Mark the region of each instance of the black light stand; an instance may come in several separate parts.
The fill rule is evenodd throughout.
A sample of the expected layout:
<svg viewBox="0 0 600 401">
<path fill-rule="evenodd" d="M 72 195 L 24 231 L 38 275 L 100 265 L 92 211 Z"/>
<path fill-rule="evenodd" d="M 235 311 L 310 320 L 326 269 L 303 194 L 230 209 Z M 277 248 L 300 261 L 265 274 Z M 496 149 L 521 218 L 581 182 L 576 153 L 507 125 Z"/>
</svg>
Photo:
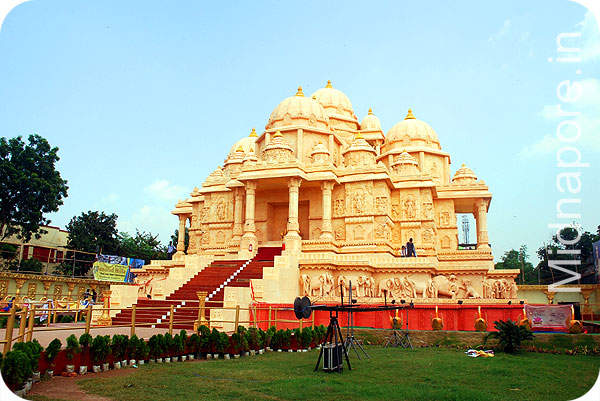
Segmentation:
<svg viewBox="0 0 600 401">
<path fill-rule="evenodd" d="M 393 320 L 393 330 L 384 347 L 385 348 L 389 346 L 394 347 L 402 346 L 404 348 L 409 348 L 414 349 L 410 339 L 410 336 L 408 330 L 408 309 L 406 309 L 406 314 L 405 331 L 399 333 L 398 328 L 396 325 L 396 319 Z M 411 300 L 410 307 L 411 308 L 415 307 Z M 406 302 L 402 299 L 401 303 L 403 304 Z"/>
<path fill-rule="evenodd" d="M 327 345 L 333 345 L 333 353 L 335 357 L 329 359 L 330 365 L 333 360 L 341 359 L 337 350 L 341 345 L 349 370 L 352 370 L 347 351 L 343 341 L 340 327 L 338 321 L 338 310 L 330 310 L 330 322 L 328 326 L 325 338 L 322 344 L 318 359 L 314 371 L 318 370 L 320 362 Z M 341 372 L 343 368 L 343 359 L 338 361 L 338 363 L 335 369 L 337 372 Z"/>
<path fill-rule="evenodd" d="M 353 317 L 353 311 L 351 308 L 348 314 L 348 326 L 347 335 L 344 342 L 345 347 L 349 349 L 351 348 L 354 349 L 359 360 L 361 359 L 359 352 L 358 354 L 357 345 L 369 360 L 370 358 L 364 349 L 354 336 L 353 329 L 354 324 Z M 352 292 L 352 285 L 350 280 L 349 285 L 349 305 L 353 305 Z"/>
</svg>

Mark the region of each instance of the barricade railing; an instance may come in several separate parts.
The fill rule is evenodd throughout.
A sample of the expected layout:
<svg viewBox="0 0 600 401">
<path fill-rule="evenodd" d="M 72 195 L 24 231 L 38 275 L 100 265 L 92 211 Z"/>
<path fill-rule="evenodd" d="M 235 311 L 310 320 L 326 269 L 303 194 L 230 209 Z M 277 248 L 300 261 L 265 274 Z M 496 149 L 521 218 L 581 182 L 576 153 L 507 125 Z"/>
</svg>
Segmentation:
<svg viewBox="0 0 600 401">
<path fill-rule="evenodd" d="M 31 341 L 36 332 L 57 332 L 67 330 L 82 329 L 89 334 L 93 329 L 110 328 L 130 328 L 130 336 L 136 335 L 136 328 L 151 327 L 166 324 L 168 322 L 143 322 L 137 321 L 137 313 L 144 310 L 165 311 L 169 316 L 167 331 L 172 335 L 175 324 L 189 324 L 196 327 L 202 324 L 210 326 L 228 324 L 233 323 L 234 329 L 243 324 L 249 327 L 257 327 L 263 323 L 267 323 L 269 327 L 273 326 L 277 329 L 278 323 L 297 324 L 300 330 L 309 326 L 314 328 L 315 322 L 315 314 L 309 319 L 292 320 L 288 319 L 279 319 L 278 314 L 281 310 L 290 312 L 291 308 L 252 305 L 248 307 L 241 307 L 237 305 L 233 307 L 217 306 L 210 307 L 201 302 L 198 306 L 178 306 L 176 310 L 198 310 L 197 319 L 175 319 L 175 304 L 164 306 L 140 307 L 134 304 L 131 308 L 111 307 L 95 307 L 91 304 L 84 308 L 75 309 L 53 308 L 40 308 L 39 305 L 44 305 L 44 302 L 33 302 L 17 311 L 17 307 L 11 308 L 9 312 L 0 312 L 0 316 L 8 316 L 5 330 L 4 339 L 0 340 L 0 344 L 3 354 L 11 350 L 13 342 Z M 122 311 L 131 309 L 131 315 L 128 323 L 104 325 L 92 325 L 92 313 L 101 313 L 101 317 L 110 315 L 110 311 Z M 233 320 L 222 319 L 206 320 L 205 313 L 213 309 L 235 311 Z M 56 315 L 63 314 L 75 313 L 75 322 L 66 326 L 56 326 Z M 258 311 L 267 311 L 267 319 L 258 319 Z M 239 315 L 243 311 L 248 311 L 249 320 L 242 320 Z M 82 325 L 78 318 L 85 314 L 85 320 Z M 44 317 L 43 321 L 35 325 L 35 319 Z M 14 331 L 18 326 L 18 334 L 14 335 Z M 216 303 L 219 301 L 206 301 L 206 303 Z"/>
</svg>

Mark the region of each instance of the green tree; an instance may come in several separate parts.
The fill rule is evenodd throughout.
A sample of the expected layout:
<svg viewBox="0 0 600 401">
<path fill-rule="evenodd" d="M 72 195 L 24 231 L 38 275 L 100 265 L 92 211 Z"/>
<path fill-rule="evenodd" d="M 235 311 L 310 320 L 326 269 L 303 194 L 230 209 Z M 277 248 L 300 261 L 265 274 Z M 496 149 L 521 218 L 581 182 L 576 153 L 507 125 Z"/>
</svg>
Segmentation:
<svg viewBox="0 0 600 401">
<path fill-rule="evenodd" d="M 120 246 L 120 254 L 127 257 L 139 259 L 144 259 L 148 264 L 151 259 L 167 259 L 166 248 L 162 245 L 158 239 L 158 235 L 154 236 L 150 233 L 140 232 L 136 229 L 136 235 L 133 237 L 127 233 L 119 234 Z"/>
<path fill-rule="evenodd" d="M 552 269 L 549 265 L 548 260 L 558 261 L 576 259 L 582 262 L 578 265 L 570 265 L 562 264 L 561 268 L 580 273 L 586 270 L 594 271 L 587 268 L 594 264 L 593 257 L 593 248 L 592 244 L 600 239 L 600 226 L 598 226 L 596 235 L 588 231 L 584 231 L 580 228 L 568 227 L 563 228 L 560 232 L 560 236 L 564 242 L 569 242 L 575 240 L 579 234 L 579 238 L 573 245 L 563 245 L 556 234 L 552 236 L 550 242 L 544 245 L 537 250 L 537 254 L 540 261 L 536 268 L 540 276 L 540 282 L 543 284 L 555 283 L 573 277 L 570 273 L 566 273 L 556 269 Z M 574 281 L 569 284 L 577 284 Z"/>
<path fill-rule="evenodd" d="M 518 251 L 514 249 L 505 252 L 501 259 L 501 261 L 495 264 L 495 269 L 518 269 L 520 272 L 515 280 L 517 284 L 537 284 L 537 278 L 533 264 L 528 261 L 527 246 L 522 244 Z"/>
<path fill-rule="evenodd" d="M 82 251 L 82 253 L 75 252 L 75 276 L 83 276 L 87 274 L 95 259 L 95 254 L 99 253 L 112 254 L 117 254 L 120 247 L 118 236 L 118 231 L 116 227 L 118 216 L 114 213 L 107 216 L 104 212 L 92 211 L 88 211 L 87 213 L 83 212 L 80 216 L 75 216 L 71 219 L 66 228 L 69 233 L 67 240 L 67 247 L 76 251 Z M 66 275 L 70 275 L 73 271 L 73 251 L 66 256 L 66 260 L 56 269 Z"/>
<path fill-rule="evenodd" d="M 27 242 L 34 236 L 39 239 L 45 231 L 39 226 L 50 224 L 50 220 L 43 216 L 47 213 L 56 212 L 63 203 L 63 198 L 67 197 L 68 186 L 67 181 L 62 179 L 54 164 L 59 160 L 57 147 L 51 147 L 47 140 L 38 135 L 29 135 L 28 144 L 23 143 L 21 136 L 9 139 L 4 137 L 0 138 L 0 231 L 2 240 L 15 234 Z"/>
<path fill-rule="evenodd" d="M 171 240 L 174 247 L 176 248 L 178 243 L 179 233 L 178 229 L 175 229 L 174 233 L 175 234 L 171 235 Z M 189 244 L 189 230 L 187 226 L 185 229 L 185 247 L 184 252 L 188 252 L 187 251 Z"/>
</svg>

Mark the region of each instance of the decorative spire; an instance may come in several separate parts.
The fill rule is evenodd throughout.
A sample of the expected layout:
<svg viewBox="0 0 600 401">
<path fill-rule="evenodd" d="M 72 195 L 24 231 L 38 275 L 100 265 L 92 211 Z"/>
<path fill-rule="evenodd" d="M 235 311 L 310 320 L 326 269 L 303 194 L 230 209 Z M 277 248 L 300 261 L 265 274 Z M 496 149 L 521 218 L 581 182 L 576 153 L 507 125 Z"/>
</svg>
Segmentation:
<svg viewBox="0 0 600 401">
<path fill-rule="evenodd" d="M 312 99 L 317 100 L 316 95 L 314 95 L 313 94 Z"/>
<path fill-rule="evenodd" d="M 368 115 L 373 115 L 372 108 L 369 108 L 368 113 Z"/>
<path fill-rule="evenodd" d="M 255 128 L 252 128 L 252 130 L 249 136 L 250 137 L 256 137 L 258 136 L 255 130 Z"/>
<path fill-rule="evenodd" d="M 283 137 L 283 136 L 279 130 L 277 130 L 277 132 L 273 135 L 274 139 L 276 137 Z"/>
<path fill-rule="evenodd" d="M 330 80 L 328 80 L 327 83 L 326 88 L 332 88 L 332 85 Z"/>
<path fill-rule="evenodd" d="M 237 152 L 241 152 L 243 153 L 244 151 L 242 146 L 240 145 L 236 151 Z"/>
<path fill-rule="evenodd" d="M 410 119 L 416 119 L 413 114 L 411 108 L 409 108 L 408 111 L 408 113 L 406 117 L 405 116 L 405 120 Z"/>
<path fill-rule="evenodd" d="M 360 132 L 356 134 L 354 139 L 356 140 L 360 139 L 364 139 L 364 138 Z"/>
<path fill-rule="evenodd" d="M 299 85 L 298 90 L 295 96 L 299 96 L 304 97 L 303 90 L 302 92 L 302 87 L 300 86 Z"/>
</svg>

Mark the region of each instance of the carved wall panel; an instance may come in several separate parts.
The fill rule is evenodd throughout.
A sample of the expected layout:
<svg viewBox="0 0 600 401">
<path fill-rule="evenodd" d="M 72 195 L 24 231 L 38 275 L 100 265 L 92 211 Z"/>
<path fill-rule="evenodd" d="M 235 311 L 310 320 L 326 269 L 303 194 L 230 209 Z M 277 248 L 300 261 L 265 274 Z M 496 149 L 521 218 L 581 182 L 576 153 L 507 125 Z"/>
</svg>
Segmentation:
<svg viewBox="0 0 600 401">
<path fill-rule="evenodd" d="M 28 286 L 27 293 L 27 297 L 32 300 L 36 300 L 37 284 L 35 283 L 29 283 Z"/>
<path fill-rule="evenodd" d="M 345 215 L 345 200 L 343 199 L 336 199 L 335 202 L 334 208 L 335 216 L 340 216 L 340 217 Z"/>
<path fill-rule="evenodd" d="M 342 226 L 340 226 L 335 229 L 335 239 L 338 240 L 345 240 L 345 228 Z"/>
<path fill-rule="evenodd" d="M 412 219 L 416 218 L 416 205 L 414 196 L 410 193 L 405 199 L 403 205 L 403 215 L 405 219 Z"/>
<path fill-rule="evenodd" d="M 364 228 L 360 225 L 359 225 L 355 227 L 353 231 L 353 239 L 356 240 L 364 240 L 365 238 L 365 232 Z"/>
<path fill-rule="evenodd" d="M 4 299 L 8 294 L 8 287 L 9 281 L 7 280 L 1 280 L 0 283 L 0 299 Z"/>
<path fill-rule="evenodd" d="M 444 249 L 450 249 L 451 245 L 451 241 L 449 237 L 448 236 L 444 236 L 441 240 L 441 248 Z"/>
<path fill-rule="evenodd" d="M 53 297 L 54 299 L 58 299 L 62 297 L 63 290 L 62 286 L 63 288 L 62 284 L 55 284 L 54 288 Z"/>
</svg>

